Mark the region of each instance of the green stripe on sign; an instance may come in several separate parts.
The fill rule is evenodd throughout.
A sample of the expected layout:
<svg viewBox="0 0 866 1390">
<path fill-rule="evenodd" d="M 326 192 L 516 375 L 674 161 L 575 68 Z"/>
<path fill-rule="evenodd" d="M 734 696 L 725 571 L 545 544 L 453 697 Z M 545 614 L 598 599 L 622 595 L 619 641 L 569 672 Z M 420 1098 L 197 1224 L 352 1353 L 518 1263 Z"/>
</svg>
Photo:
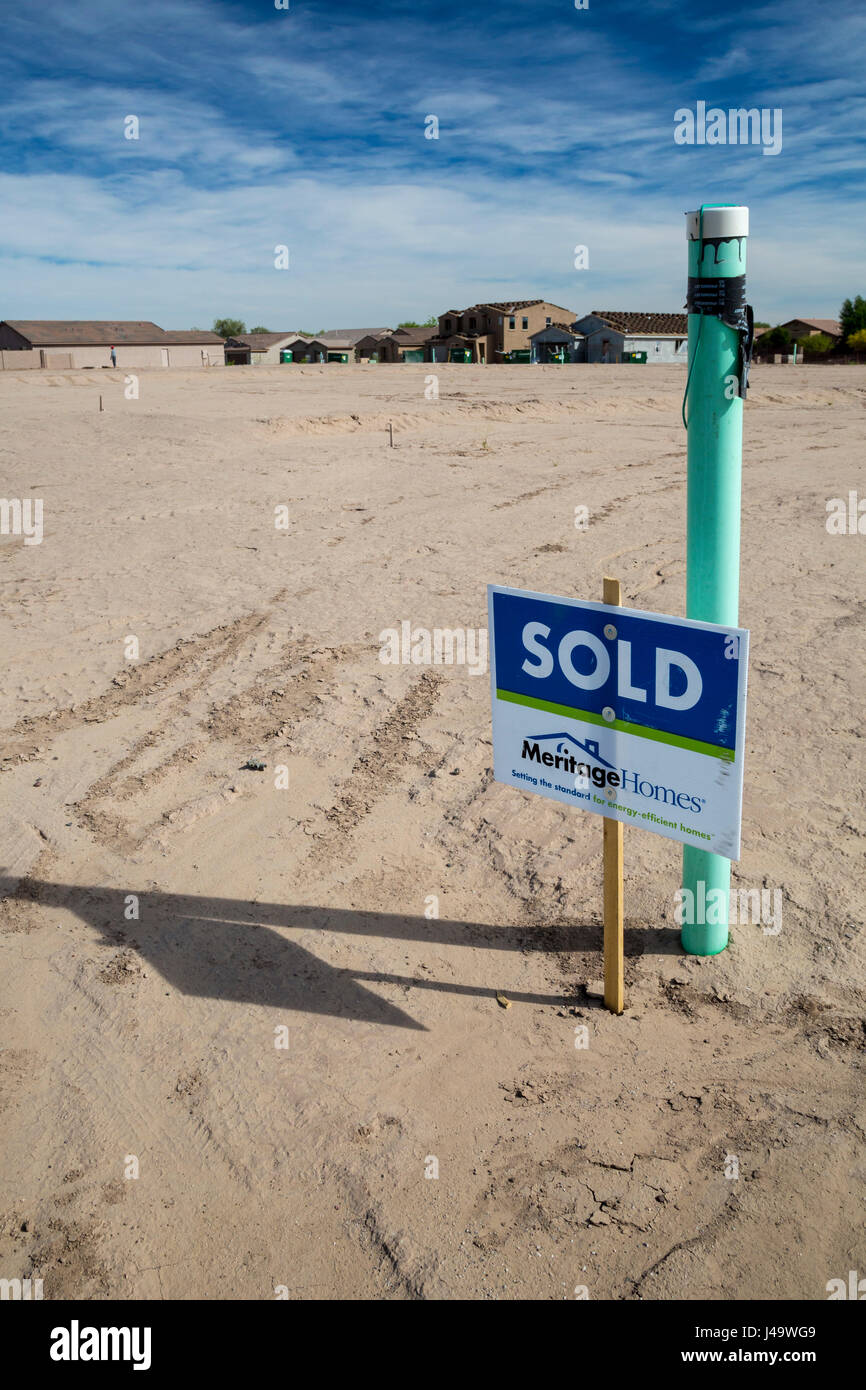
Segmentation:
<svg viewBox="0 0 866 1390">
<path fill-rule="evenodd" d="M 513 692 L 497 689 L 497 698 L 503 701 L 521 705 L 577 719 L 586 723 L 626 733 L 653 741 L 664 743 L 723 760 L 733 762 L 735 758 L 734 750 L 667 732 L 619 720 L 608 722 L 599 714 Z"/>
</svg>

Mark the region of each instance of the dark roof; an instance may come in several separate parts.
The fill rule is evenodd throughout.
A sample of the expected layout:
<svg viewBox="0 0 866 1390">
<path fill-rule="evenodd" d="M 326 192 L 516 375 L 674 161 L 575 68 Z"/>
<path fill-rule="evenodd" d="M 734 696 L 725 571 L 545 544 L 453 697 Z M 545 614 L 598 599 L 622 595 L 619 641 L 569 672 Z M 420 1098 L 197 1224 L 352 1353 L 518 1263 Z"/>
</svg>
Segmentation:
<svg viewBox="0 0 866 1390">
<path fill-rule="evenodd" d="M 61 320 L 39 321 L 9 321 L 7 325 L 35 346 L 74 346 L 147 345 L 164 343 L 178 339 L 169 339 L 163 330 L 150 321 L 89 321 Z"/>
<path fill-rule="evenodd" d="M 149 321 L 5 321 L 7 325 L 35 346 L 74 346 L 222 344 L 224 339 L 211 331 L 199 330 L 164 330 Z"/>
<path fill-rule="evenodd" d="M 463 311 L 464 314 L 480 310 L 491 309 L 498 313 L 505 314 L 512 314 L 524 308 L 545 304 L 549 304 L 553 307 L 563 309 L 567 314 L 573 311 L 563 306 L 554 304 L 541 298 L 535 298 L 508 302 L 487 302 L 476 304 Z"/>
<path fill-rule="evenodd" d="M 842 337 L 841 324 L 835 320 L 809 318 L 800 316 L 796 316 L 781 326 L 787 327 L 794 323 L 802 323 L 830 336 Z"/>
<path fill-rule="evenodd" d="M 462 310 L 450 310 L 439 317 L 459 317 L 486 310 L 493 310 L 498 313 L 510 314 L 520 309 L 547 302 L 540 299 L 532 299 L 510 302 L 492 302 L 476 303 Z"/>
<path fill-rule="evenodd" d="M 390 340 L 399 339 L 398 346 L 409 346 L 414 343 L 425 344 L 432 338 L 438 335 L 436 327 L 431 325 L 413 325 L 399 328 L 387 336 Z"/>
<path fill-rule="evenodd" d="M 325 349 L 327 351 L 348 351 L 353 349 L 355 345 L 354 340 L 347 337 L 341 337 L 334 335 L 327 335 L 322 334 L 317 336 L 309 341 L 310 345 L 315 348 Z"/>
<path fill-rule="evenodd" d="M 510 302 L 487 302 L 474 305 L 469 309 L 463 312 L 470 312 L 473 310 L 489 308 L 501 313 L 511 313 L 522 308 L 544 303 L 542 299 L 537 298 Z"/>
<path fill-rule="evenodd" d="M 249 333 L 234 335 L 225 341 L 228 347 L 247 347 L 256 352 L 264 352 L 277 343 L 298 336 L 290 330 L 280 332 L 271 332 Z"/>
<path fill-rule="evenodd" d="M 224 339 L 214 332 L 203 330 L 164 330 L 163 340 L 178 344 L 189 344 L 193 345 L 204 344 L 224 344 Z"/>
<path fill-rule="evenodd" d="M 601 320 L 610 327 L 629 335 L 648 335 L 688 337 L 688 316 L 684 313 L 663 313 L 620 311 L 591 311 L 591 315 Z"/>
<path fill-rule="evenodd" d="M 474 332 L 463 332 L 459 333 L 455 331 L 450 333 L 434 334 L 429 341 L 440 345 L 454 342 L 475 343 L 481 337 L 493 336 L 488 334 L 480 335 Z"/>
<path fill-rule="evenodd" d="M 356 328 L 329 330 L 317 335 L 317 341 L 328 342 L 333 340 L 346 341 L 353 345 L 362 338 L 371 337 L 380 337 L 392 332 L 389 327 L 367 327 L 365 328 Z"/>
</svg>

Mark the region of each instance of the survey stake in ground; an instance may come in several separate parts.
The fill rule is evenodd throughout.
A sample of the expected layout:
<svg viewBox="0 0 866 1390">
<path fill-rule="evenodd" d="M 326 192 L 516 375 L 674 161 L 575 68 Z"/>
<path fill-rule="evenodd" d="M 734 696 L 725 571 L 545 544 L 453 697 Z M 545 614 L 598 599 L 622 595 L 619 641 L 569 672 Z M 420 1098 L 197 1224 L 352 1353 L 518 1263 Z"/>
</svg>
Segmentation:
<svg viewBox="0 0 866 1390">
<path fill-rule="evenodd" d="M 740 851 L 748 633 L 741 629 L 493 585 L 488 588 L 495 779 L 501 782 L 736 859 Z"/>
</svg>

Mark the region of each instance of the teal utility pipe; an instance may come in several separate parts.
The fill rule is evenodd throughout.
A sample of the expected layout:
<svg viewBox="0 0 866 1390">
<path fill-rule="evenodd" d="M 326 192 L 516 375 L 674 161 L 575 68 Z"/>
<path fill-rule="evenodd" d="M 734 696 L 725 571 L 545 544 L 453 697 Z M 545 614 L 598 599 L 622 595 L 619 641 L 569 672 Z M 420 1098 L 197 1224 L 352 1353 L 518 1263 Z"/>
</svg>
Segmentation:
<svg viewBox="0 0 866 1390">
<path fill-rule="evenodd" d="M 744 313 L 748 208 L 729 205 L 706 205 L 687 215 L 689 294 L 688 339 L 688 372 L 684 412 L 688 433 L 687 498 L 687 617 L 730 626 L 738 626 L 743 400 L 740 395 L 740 332 L 727 321 Z M 730 860 L 686 844 L 683 849 L 683 901 L 694 905 L 693 921 L 682 925 L 681 942 L 687 954 L 716 955 L 728 945 Z"/>
</svg>

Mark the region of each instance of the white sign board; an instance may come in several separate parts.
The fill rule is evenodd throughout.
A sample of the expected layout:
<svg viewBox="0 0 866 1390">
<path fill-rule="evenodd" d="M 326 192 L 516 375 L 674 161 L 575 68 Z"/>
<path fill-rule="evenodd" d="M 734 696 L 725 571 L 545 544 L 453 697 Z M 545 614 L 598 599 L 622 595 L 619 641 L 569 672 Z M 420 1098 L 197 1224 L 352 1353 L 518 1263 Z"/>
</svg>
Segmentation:
<svg viewBox="0 0 866 1390">
<path fill-rule="evenodd" d="M 495 780 L 737 860 L 740 851 L 748 634 L 745 630 L 493 585 L 488 587 Z"/>
</svg>

